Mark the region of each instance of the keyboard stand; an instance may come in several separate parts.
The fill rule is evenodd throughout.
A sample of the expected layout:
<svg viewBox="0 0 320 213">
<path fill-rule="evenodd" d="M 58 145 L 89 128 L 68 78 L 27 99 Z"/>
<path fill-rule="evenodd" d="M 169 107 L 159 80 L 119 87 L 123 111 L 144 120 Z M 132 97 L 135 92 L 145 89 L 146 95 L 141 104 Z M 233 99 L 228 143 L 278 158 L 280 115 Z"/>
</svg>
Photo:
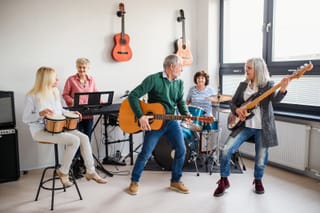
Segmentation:
<svg viewBox="0 0 320 213">
<path fill-rule="evenodd" d="M 112 125 L 108 122 L 109 114 L 104 114 L 104 118 L 105 134 L 105 148 L 106 156 L 103 160 L 103 164 L 119 165 L 123 166 L 127 164 L 126 163 L 122 161 L 116 161 L 108 156 L 108 145 L 110 144 L 124 142 L 129 141 L 129 150 L 130 160 L 130 164 L 133 165 L 133 139 L 132 134 L 129 134 L 129 137 L 126 139 L 110 141 L 108 141 L 108 134 L 107 127 L 110 125 Z M 117 124 L 116 124 L 117 126 L 119 125 Z"/>
</svg>

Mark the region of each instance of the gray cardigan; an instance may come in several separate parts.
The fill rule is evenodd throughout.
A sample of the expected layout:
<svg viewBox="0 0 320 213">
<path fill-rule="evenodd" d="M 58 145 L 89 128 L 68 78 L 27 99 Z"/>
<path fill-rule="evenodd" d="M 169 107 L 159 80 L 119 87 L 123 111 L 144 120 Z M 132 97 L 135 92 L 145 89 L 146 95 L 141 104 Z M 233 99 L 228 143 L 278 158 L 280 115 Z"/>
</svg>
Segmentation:
<svg viewBox="0 0 320 213">
<path fill-rule="evenodd" d="M 277 146 L 278 142 L 275 124 L 274 113 L 272 104 L 279 102 L 284 98 L 287 93 L 288 92 L 282 93 L 278 90 L 273 93 L 264 99 L 260 103 L 260 109 L 262 121 L 261 140 L 264 147 L 268 147 Z M 242 81 L 239 85 L 234 95 L 230 104 L 231 112 L 235 114 L 235 110 L 240 106 L 245 103 L 244 98 L 243 100 L 244 92 L 248 85 L 248 81 Z M 258 89 L 259 96 L 272 87 L 273 87 L 274 83 L 273 81 L 269 81 L 265 87 Z M 244 127 L 245 129 L 244 122 L 240 127 L 233 130 L 230 135 L 233 137 L 237 135 Z"/>
</svg>

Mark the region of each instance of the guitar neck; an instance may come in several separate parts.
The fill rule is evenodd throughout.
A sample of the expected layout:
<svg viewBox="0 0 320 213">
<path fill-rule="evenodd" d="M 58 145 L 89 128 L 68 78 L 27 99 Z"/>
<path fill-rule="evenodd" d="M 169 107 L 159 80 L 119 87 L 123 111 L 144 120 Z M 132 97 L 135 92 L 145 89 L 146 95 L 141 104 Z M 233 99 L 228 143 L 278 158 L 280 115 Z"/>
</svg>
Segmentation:
<svg viewBox="0 0 320 213">
<path fill-rule="evenodd" d="M 248 110 L 252 109 L 264 99 L 270 95 L 274 92 L 279 88 L 280 88 L 281 84 L 279 83 L 275 85 L 271 88 L 265 92 L 260 96 L 255 99 L 247 104 L 247 108 Z"/>
<path fill-rule="evenodd" d="M 124 15 L 122 15 L 121 22 L 121 34 L 122 40 L 124 38 L 125 32 L 125 20 Z"/>
<path fill-rule="evenodd" d="M 185 47 L 186 43 L 185 29 L 185 22 L 183 19 L 182 24 L 182 38 L 183 44 Z"/>
<path fill-rule="evenodd" d="M 192 116 L 192 117 L 184 115 L 178 115 L 162 114 L 156 114 L 152 115 L 154 119 L 159 120 L 182 120 L 188 118 L 192 120 L 199 120 L 200 117 Z"/>
<path fill-rule="evenodd" d="M 279 88 L 281 87 L 281 82 L 278 83 L 271 88 L 255 99 L 247 104 L 247 109 L 252 109 L 264 99 L 270 95 L 274 92 Z M 294 76 L 296 75 L 291 75 L 293 76 L 289 76 L 290 81 L 291 80 L 297 77 Z"/>
</svg>

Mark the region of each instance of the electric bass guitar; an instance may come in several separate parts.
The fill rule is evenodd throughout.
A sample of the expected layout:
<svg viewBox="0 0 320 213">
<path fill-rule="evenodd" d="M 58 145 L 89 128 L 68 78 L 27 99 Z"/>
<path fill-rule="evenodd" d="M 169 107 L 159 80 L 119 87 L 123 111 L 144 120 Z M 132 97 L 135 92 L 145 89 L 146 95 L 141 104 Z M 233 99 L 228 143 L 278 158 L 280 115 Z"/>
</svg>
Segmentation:
<svg viewBox="0 0 320 213">
<path fill-rule="evenodd" d="M 198 120 L 205 123 L 210 123 L 214 122 L 214 117 L 205 117 L 180 115 L 176 115 L 166 114 L 165 109 L 163 105 L 159 103 L 147 103 L 140 101 L 139 103 L 144 115 L 148 116 L 150 125 L 152 130 L 158 130 L 162 127 L 164 120 L 182 120 L 188 118 L 192 120 Z M 130 106 L 128 99 L 126 99 L 120 104 L 119 115 L 119 125 L 121 129 L 125 132 L 130 134 L 135 133 L 142 131 L 139 124 L 138 118 L 134 114 Z"/>
<path fill-rule="evenodd" d="M 174 45 L 175 49 L 175 53 L 182 58 L 182 64 L 183 66 L 187 66 L 191 65 L 193 61 L 193 57 L 191 53 L 189 40 L 188 42 L 186 39 L 185 32 L 185 19 L 184 12 L 181 8 L 180 11 L 180 15 L 177 19 L 178 22 L 182 22 L 182 38 L 179 39 L 175 41 Z"/>
<path fill-rule="evenodd" d="M 132 51 L 130 46 L 129 45 L 130 38 L 128 34 L 125 33 L 125 22 L 124 13 L 125 15 L 124 5 L 125 4 L 121 3 L 119 5 L 119 11 L 117 11 L 117 16 L 120 17 L 121 17 L 121 33 L 116 34 L 114 37 L 114 42 L 115 44 L 112 51 L 112 58 L 116 61 L 127 61 L 131 59 L 132 57 Z"/>
<path fill-rule="evenodd" d="M 240 120 L 240 118 L 231 112 L 229 113 L 228 120 L 228 124 L 227 126 L 229 130 L 233 130 L 239 127 L 246 120 L 252 117 L 253 115 L 252 109 L 253 109 L 263 100 L 274 92 L 279 88 L 281 87 L 281 82 L 279 82 L 271 88 L 269 89 L 259 96 L 250 101 L 250 99 L 241 106 L 245 106 L 247 110 L 246 115 L 246 119 L 243 121 Z M 303 66 L 292 74 L 289 77 L 290 80 L 299 78 L 307 71 L 309 71 L 313 69 L 313 65 L 310 63 Z"/>
</svg>

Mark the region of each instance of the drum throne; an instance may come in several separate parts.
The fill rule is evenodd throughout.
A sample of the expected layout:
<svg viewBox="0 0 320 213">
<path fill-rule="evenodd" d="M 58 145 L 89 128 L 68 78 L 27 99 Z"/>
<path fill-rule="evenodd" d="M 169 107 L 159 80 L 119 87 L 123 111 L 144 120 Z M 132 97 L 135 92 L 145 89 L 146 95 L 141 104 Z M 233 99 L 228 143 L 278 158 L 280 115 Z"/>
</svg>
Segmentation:
<svg viewBox="0 0 320 213">
<path fill-rule="evenodd" d="M 62 190 L 66 193 L 66 188 L 68 188 L 72 186 L 73 185 L 66 187 L 64 185 L 60 184 L 61 183 L 56 184 L 56 180 L 60 178 L 57 175 L 57 170 L 60 166 L 59 161 L 58 144 L 49 143 L 47 142 L 43 142 L 39 141 L 38 143 L 43 144 L 50 144 L 54 146 L 54 150 L 55 162 L 53 166 L 51 166 L 45 167 L 42 173 L 36 196 L 35 201 L 37 201 L 39 197 L 40 191 L 42 189 L 51 191 L 51 210 L 55 209 L 54 208 L 54 205 L 55 191 Z M 69 174 L 71 181 L 76 188 L 77 192 L 79 196 L 80 200 L 82 200 L 82 197 L 78 186 L 76 180 L 72 171 L 72 169 L 70 169 Z M 53 170 L 52 176 L 50 177 L 46 177 L 46 172 L 49 170 Z"/>
</svg>

